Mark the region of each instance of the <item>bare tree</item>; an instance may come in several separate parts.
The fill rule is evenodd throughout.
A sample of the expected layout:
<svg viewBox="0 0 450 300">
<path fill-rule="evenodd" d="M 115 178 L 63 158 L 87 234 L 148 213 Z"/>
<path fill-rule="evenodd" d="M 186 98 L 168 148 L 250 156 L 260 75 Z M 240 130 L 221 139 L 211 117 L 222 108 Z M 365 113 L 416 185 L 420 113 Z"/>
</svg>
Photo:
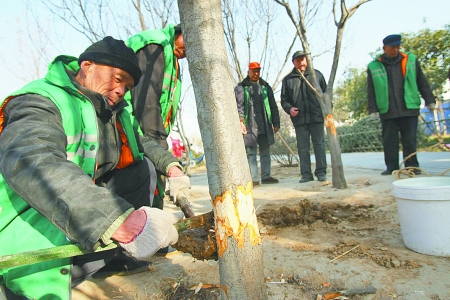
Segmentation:
<svg viewBox="0 0 450 300">
<path fill-rule="evenodd" d="M 273 78 L 272 74 L 278 72 L 275 81 L 271 85 L 274 91 L 279 83 L 280 75 L 286 64 L 289 51 L 284 56 L 284 53 L 279 53 L 278 45 L 282 42 L 278 39 L 281 35 L 274 32 L 274 23 L 277 16 L 278 16 L 277 7 L 272 0 L 222 0 L 224 32 L 231 64 L 233 67 L 235 83 L 243 80 L 247 75 L 246 71 L 249 62 L 254 61 L 260 62 L 263 66 L 261 75 L 264 79 Z M 294 41 L 295 41 L 297 34 L 295 34 Z"/>
<path fill-rule="evenodd" d="M 206 158 L 209 187 L 215 218 L 216 226 L 215 230 L 218 248 L 221 285 L 221 295 L 223 299 L 266 299 L 263 265 L 263 253 L 253 201 L 252 183 L 241 132 L 237 110 L 229 109 L 235 105 L 232 76 L 227 57 L 223 29 L 220 0 L 178 0 L 179 11 L 183 11 L 181 21 L 186 47 L 190 73 L 196 98 L 198 117 Z"/>
<path fill-rule="evenodd" d="M 125 39 L 134 34 L 140 31 L 152 28 L 158 29 L 163 28 L 170 22 L 178 23 L 178 12 L 175 0 L 134 0 L 130 1 L 110 0 L 45 0 L 39 0 L 42 5 L 49 11 L 51 16 L 61 21 L 86 38 L 92 43 L 97 41 L 108 35 Z M 30 1 L 28 6 L 33 7 Z M 33 12 L 36 16 L 39 13 Z"/>
<path fill-rule="evenodd" d="M 332 111 L 333 86 L 336 75 L 339 59 L 345 25 L 349 19 L 356 11 L 360 6 L 371 0 L 359 0 L 357 4 L 348 9 L 344 0 L 340 0 L 340 18 L 338 19 L 338 13 L 336 9 L 336 0 L 333 3 L 333 13 L 337 29 L 333 62 L 329 80 L 328 79 L 327 90 L 323 94 L 318 84 L 314 70 L 314 66 L 311 57 L 310 45 L 307 41 L 305 12 L 308 8 L 305 8 L 302 0 L 298 0 L 298 6 L 297 19 L 292 11 L 288 1 L 284 0 L 273 0 L 277 3 L 283 6 L 290 19 L 295 26 L 305 52 L 310 54 L 306 56 L 308 63 L 308 70 L 312 77 L 312 83 L 309 83 L 318 95 L 319 101 L 325 121 L 331 158 L 332 172 L 332 179 L 333 187 L 341 189 L 347 188 L 341 157 L 341 151 Z M 305 2 L 308 6 L 309 1 Z"/>
</svg>

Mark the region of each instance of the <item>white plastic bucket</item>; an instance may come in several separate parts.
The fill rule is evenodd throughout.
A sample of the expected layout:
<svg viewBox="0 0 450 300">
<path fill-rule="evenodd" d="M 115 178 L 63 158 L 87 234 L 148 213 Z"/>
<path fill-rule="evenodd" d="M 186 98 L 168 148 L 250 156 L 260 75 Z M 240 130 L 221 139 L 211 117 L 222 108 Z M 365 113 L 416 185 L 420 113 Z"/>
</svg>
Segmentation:
<svg viewBox="0 0 450 300">
<path fill-rule="evenodd" d="M 403 240 L 406 247 L 414 251 L 425 254 L 440 256 L 450 256 L 450 177 L 435 177 L 413 178 L 398 180 L 393 182 L 392 194 L 396 199 L 397 206 Z"/>
</svg>

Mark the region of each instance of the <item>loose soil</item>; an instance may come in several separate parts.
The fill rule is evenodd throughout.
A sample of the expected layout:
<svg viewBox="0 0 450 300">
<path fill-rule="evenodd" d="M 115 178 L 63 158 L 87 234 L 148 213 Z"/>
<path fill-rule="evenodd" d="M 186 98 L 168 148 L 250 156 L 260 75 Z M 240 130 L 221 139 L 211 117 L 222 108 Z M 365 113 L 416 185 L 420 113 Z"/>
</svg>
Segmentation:
<svg viewBox="0 0 450 300">
<path fill-rule="evenodd" d="M 323 182 L 315 181 L 299 184 L 298 167 L 282 167 L 275 165 L 272 169 L 272 175 L 280 180 L 280 184 L 262 185 L 254 189 L 254 198 L 264 253 L 264 269 L 268 299 L 377 299 L 404 299 L 408 300 L 425 299 L 441 300 L 450 299 L 450 258 L 420 254 L 410 250 L 403 245 L 395 198 L 391 195 L 393 177 L 380 175 L 381 170 L 348 167 L 344 168 L 348 189 L 339 190 L 332 187 L 331 181 Z M 220 299 L 218 285 L 220 281 L 218 261 L 195 259 L 188 253 L 178 252 L 167 256 L 154 256 L 148 272 L 125 276 L 95 276 L 73 290 L 73 300 L 97 299 Z M 192 184 L 189 199 L 197 215 L 211 210 L 205 167 L 194 169 L 191 178 Z M 178 210 L 173 204 L 167 203 L 165 210 Z M 340 294 L 334 292 L 348 290 L 348 295 L 335 298 Z M 351 294 L 365 291 L 370 294 Z"/>
</svg>

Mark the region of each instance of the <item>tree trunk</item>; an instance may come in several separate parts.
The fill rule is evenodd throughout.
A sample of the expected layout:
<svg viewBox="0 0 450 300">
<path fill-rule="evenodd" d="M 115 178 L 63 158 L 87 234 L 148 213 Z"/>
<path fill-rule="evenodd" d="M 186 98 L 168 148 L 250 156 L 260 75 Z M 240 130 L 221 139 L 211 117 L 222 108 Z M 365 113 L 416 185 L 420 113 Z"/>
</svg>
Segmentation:
<svg viewBox="0 0 450 300">
<path fill-rule="evenodd" d="M 325 126 L 327 131 L 328 143 L 331 158 L 332 174 L 332 184 L 334 188 L 340 189 L 344 189 L 348 187 L 345 179 L 344 170 L 341 157 L 341 149 L 335 124 L 333 116 L 331 112 L 331 98 L 329 95 L 328 90 L 326 94 L 325 92 L 323 95 L 325 99 L 324 102 L 330 105 L 330 110 L 329 112 L 325 110 L 327 112 L 326 116 L 324 113 Z"/>
<path fill-rule="evenodd" d="M 220 0 L 179 0 L 178 2 L 189 67 L 196 99 L 198 120 L 205 151 L 209 186 L 215 217 L 216 233 L 219 256 L 219 266 L 221 282 L 221 295 L 223 299 L 267 299 L 265 288 L 262 246 L 253 201 L 252 183 L 240 126 L 233 89 L 233 84 L 225 44 Z"/>
</svg>

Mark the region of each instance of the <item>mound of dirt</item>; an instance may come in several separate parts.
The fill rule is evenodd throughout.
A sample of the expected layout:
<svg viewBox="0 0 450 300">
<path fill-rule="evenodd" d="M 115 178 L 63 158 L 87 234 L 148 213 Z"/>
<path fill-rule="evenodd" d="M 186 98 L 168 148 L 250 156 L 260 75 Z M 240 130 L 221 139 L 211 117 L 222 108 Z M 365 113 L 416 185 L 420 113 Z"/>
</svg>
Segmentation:
<svg viewBox="0 0 450 300">
<path fill-rule="evenodd" d="M 325 203 L 311 202 L 306 199 L 302 199 L 297 205 L 287 206 L 284 205 L 279 208 L 272 209 L 272 208 L 265 209 L 258 213 L 257 216 L 258 220 L 265 225 L 269 225 L 279 227 L 295 226 L 300 224 L 309 225 L 319 220 L 331 224 L 336 224 L 345 219 L 351 221 L 355 221 L 361 219 L 366 219 L 371 217 L 370 212 L 376 207 L 372 204 L 368 205 L 344 205 L 337 203 Z"/>
</svg>

